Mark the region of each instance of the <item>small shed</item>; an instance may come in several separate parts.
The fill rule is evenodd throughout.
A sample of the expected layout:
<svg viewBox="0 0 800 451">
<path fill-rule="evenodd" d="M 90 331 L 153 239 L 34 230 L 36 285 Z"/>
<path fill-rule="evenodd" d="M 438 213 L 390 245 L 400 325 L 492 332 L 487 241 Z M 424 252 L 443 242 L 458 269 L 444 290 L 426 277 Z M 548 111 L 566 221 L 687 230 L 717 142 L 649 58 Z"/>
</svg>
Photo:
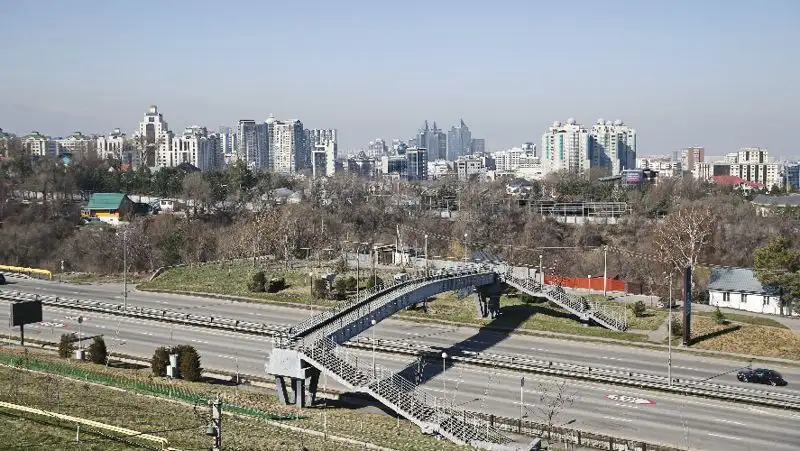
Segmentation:
<svg viewBox="0 0 800 451">
<path fill-rule="evenodd" d="M 135 206 L 132 200 L 124 193 L 94 193 L 90 198 L 88 203 L 81 214 L 87 219 L 96 219 L 114 225 L 119 224 L 120 220 L 125 220 L 134 213 Z"/>
</svg>

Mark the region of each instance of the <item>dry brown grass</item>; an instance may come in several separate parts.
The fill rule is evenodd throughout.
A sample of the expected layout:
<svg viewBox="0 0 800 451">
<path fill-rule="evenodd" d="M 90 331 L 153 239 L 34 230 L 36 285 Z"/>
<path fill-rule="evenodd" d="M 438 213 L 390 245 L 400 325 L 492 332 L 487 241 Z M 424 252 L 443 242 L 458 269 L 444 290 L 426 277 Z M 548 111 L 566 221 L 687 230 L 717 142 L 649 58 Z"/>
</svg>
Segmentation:
<svg viewBox="0 0 800 451">
<path fill-rule="evenodd" d="M 770 357 L 800 360 L 800 335 L 786 329 L 748 324 L 736 324 L 732 323 L 725 325 L 716 324 L 711 318 L 702 316 L 694 316 L 692 335 L 696 341 L 692 347 L 717 351 L 765 357 Z M 703 339 L 703 336 L 721 331 L 727 329 L 731 331 L 711 338 Z"/>
</svg>

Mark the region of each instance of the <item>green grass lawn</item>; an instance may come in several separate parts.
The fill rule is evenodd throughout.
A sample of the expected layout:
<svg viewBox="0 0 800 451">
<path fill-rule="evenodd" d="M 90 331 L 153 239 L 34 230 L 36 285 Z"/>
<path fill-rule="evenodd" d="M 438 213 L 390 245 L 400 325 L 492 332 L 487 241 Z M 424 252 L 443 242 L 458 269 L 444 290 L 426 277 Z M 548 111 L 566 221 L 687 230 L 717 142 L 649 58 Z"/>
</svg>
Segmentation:
<svg viewBox="0 0 800 451">
<path fill-rule="evenodd" d="M 501 301 L 501 316 L 494 320 L 476 318 L 473 298 L 457 299 L 454 292 L 439 294 L 430 301 L 428 314 L 420 310 L 399 312 L 398 317 L 419 321 L 449 321 L 479 326 L 490 324 L 497 327 L 570 334 L 593 337 L 613 338 L 631 341 L 646 341 L 645 334 L 610 331 L 597 326 L 586 327 L 562 309 L 545 301 L 539 300 L 527 301 L 515 296 L 502 296 Z M 316 278 L 330 271 L 326 268 L 316 268 L 301 270 L 285 270 L 279 267 L 265 270 L 268 277 L 285 277 L 289 288 L 277 293 L 251 293 L 246 286 L 256 271 L 251 264 L 231 264 L 176 268 L 169 270 L 152 281 L 137 285 L 140 289 L 158 291 L 183 291 L 204 292 L 251 298 L 255 301 L 262 300 L 331 306 L 336 305 L 337 301 L 311 298 L 309 272 L 314 272 Z M 654 330 L 662 323 L 666 313 L 655 309 L 648 309 L 645 317 L 635 318 L 629 308 L 627 312 L 631 329 Z M 380 272 L 379 277 L 389 280 L 396 272 Z M 608 304 L 619 308 L 621 304 L 609 300 Z M 369 274 L 362 275 L 362 286 Z M 352 270 L 345 275 L 356 275 Z"/>
<path fill-rule="evenodd" d="M 167 438 L 171 446 L 181 449 L 210 449 L 211 441 L 203 434 L 207 419 L 208 407 L 202 404 L 195 413 L 193 406 L 171 402 L 156 397 L 122 391 L 110 387 L 68 379 L 55 374 L 34 373 L 2 365 L 0 369 L 0 400 L 93 420 Z M 283 415 L 300 413 L 300 419 L 279 420 L 287 425 L 318 431 L 326 430 L 329 434 L 386 446 L 398 450 L 420 450 L 425 449 L 450 450 L 467 449 L 422 434 L 417 426 L 405 420 L 398 422 L 385 414 L 368 412 L 345 407 L 307 408 L 298 411 L 297 406 L 281 406 L 273 392 L 257 387 L 234 387 L 172 380 L 173 387 L 210 397 L 219 394 L 223 402 L 223 411 L 231 410 L 233 405 L 255 408 L 271 414 Z M 258 450 L 331 450 L 364 449 L 355 445 L 349 445 L 278 427 L 256 417 L 236 417 L 224 416 L 223 420 L 224 444 L 227 449 Z M 25 415 L 29 420 L 0 415 L 0 425 L 9 424 L 1 434 L 4 445 L 33 449 L 38 446 L 42 449 L 127 449 L 98 439 L 99 448 L 75 447 L 63 441 L 74 437 L 75 430 L 69 424 L 71 433 L 63 433 L 55 426 L 46 426 L 43 434 L 38 434 L 38 424 L 30 420 L 37 417 Z M 123 380 L 148 381 L 147 376 L 136 370 L 126 370 L 73 362 L 74 366 L 96 374 L 105 375 L 111 384 Z M 28 357 L 39 361 L 61 363 L 67 362 L 49 355 L 31 352 Z M 5 354 L 22 355 L 8 350 L 1 350 Z"/>
<path fill-rule="evenodd" d="M 476 317 L 473 297 L 458 299 L 454 292 L 438 294 L 428 302 L 428 314 L 419 308 L 414 310 L 401 312 L 397 316 L 413 320 L 443 320 L 480 326 L 491 324 L 495 327 L 536 331 L 554 332 L 594 337 L 612 338 L 633 341 L 645 341 L 647 337 L 641 334 L 611 331 L 598 326 L 585 326 L 564 310 L 544 299 L 521 297 L 514 295 L 500 297 L 501 315 L 495 320 Z"/>
</svg>

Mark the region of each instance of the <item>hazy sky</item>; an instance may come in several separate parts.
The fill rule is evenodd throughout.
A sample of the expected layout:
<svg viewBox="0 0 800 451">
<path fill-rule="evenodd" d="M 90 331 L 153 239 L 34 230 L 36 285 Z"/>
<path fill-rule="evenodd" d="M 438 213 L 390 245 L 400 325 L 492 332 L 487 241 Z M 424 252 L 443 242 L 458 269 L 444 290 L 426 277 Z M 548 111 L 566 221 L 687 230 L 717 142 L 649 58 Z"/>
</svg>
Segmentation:
<svg viewBox="0 0 800 451">
<path fill-rule="evenodd" d="M 22 135 L 34 129 L 56 136 L 72 132 L 105 133 L 118 126 L 130 134 L 150 104 L 157 104 L 174 131 L 189 125 L 234 125 L 238 119 L 298 118 L 311 128 L 339 128 L 341 150 L 363 147 L 371 138 L 410 138 L 426 118 L 447 129 L 463 117 L 476 136 L 486 138 L 488 150 L 498 150 L 527 141 L 538 142 L 551 122 L 572 117 L 587 126 L 599 118 L 624 120 L 639 131 L 639 154 L 660 154 L 689 145 L 705 145 L 708 154 L 719 155 L 743 146 L 765 146 L 775 155 L 800 157 L 797 135 L 800 113 L 800 1 L 676 0 L 541 1 L 537 0 L 414 0 L 220 1 L 0 0 L 0 128 Z"/>
</svg>

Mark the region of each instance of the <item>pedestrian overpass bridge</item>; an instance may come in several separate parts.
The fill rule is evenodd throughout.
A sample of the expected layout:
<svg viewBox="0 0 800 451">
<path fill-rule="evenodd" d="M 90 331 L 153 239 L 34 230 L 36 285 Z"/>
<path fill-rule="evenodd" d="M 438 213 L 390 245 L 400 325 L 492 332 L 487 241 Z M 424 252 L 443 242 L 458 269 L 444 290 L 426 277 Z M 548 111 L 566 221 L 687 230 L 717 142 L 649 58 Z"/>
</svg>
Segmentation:
<svg viewBox="0 0 800 451">
<path fill-rule="evenodd" d="M 522 447 L 481 419 L 459 410 L 443 398 L 435 396 L 402 376 L 349 353 L 341 345 L 381 321 L 402 310 L 419 303 L 439 293 L 458 290 L 475 289 L 476 303 L 483 317 L 499 314 L 499 299 L 505 286 L 509 286 L 529 295 L 548 299 L 571 313 L 581 320 L 614 330 L 623 331 L 627 328 L 624 312 L 614 312 L 600 303 L 567 293 L 560 287 L 542 284 L 530 277 L 515 277 L 509 266 L 486 264 L 444 269 L 438 272 L 374 287 L 361 293 L 331 310 L 321 312 L 285 330 L 275 338 L 274 348 L 267 365 L 267 371 L 275 376 L 278 398 L 284 403 L 305 406 L 308 401 L 313 405 L 322 371 L 351 390 L 368 394 L 428 432 L 438 434 L 454 442 L 489 450 L 505 451 L 531 449 L 532 445 Z M 292 399 L 287 388 L 287 378 L 291 383 Z"/>
</svg>

